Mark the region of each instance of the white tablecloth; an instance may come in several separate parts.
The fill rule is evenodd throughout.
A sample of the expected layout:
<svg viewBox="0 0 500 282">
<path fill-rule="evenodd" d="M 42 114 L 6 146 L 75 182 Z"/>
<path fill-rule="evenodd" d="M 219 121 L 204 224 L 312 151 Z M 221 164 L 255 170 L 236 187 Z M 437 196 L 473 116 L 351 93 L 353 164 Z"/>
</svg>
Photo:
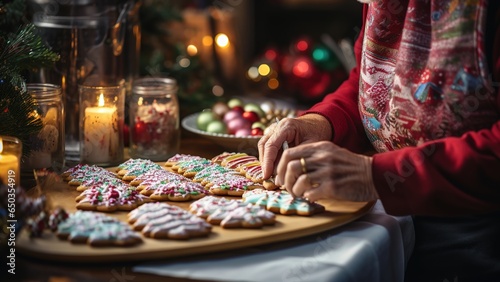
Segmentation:
<svg viewBox="0 0 500 282">
<path fill-rule="evenodd" d="M 377 202 L 373 209 L 366 215 L 357 220 L 339 228 L 328 231 L 312 236 L 269 245 L 233 251 L 215 255 L 202 255 L 198 258 L 172 259 L 167 261 L 141 264 L 133 268 L 133 271 L 168 276 L 203 280 L 228 281 L 372 281 L 403 281 L 405 267 L 413 248 L 414 240 L 414 232 L 411 217 L 394 217 L 386 214 L 380 202 Z"/>
</svg>

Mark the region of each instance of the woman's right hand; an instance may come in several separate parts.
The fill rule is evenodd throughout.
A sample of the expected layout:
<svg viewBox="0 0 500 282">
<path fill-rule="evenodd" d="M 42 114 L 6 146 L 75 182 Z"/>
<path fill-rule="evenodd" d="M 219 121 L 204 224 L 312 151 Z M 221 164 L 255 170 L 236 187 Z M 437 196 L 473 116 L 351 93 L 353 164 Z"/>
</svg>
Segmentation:
<svg viewBox="0 0 500 282">
<path fill-rule="evenodd" d="M 300 144 L 328 140 L 332 140 L 332 129 L 329 121 L 321 115 L 317 114 L 307 114 L 297 118 L 284 118 L 277 124 L 272 125 L 266 130 L 266 134 L 258 141 L 259 159 L 261 161 L 263 176 L 265 180 L 271 177 L 281 157 L 282 149 L 282 145 L 285 141 L 292 147 Z"/>
</svg>

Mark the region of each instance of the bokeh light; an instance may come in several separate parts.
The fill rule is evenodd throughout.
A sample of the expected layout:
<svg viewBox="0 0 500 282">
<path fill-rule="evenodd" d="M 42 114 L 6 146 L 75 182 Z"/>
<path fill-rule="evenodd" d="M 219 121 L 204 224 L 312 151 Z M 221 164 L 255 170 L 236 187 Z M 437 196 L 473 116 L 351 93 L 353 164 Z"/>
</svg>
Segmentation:
<svg viewBox="0 0 500 282">
<path fill-rule="evenodd" d="M 220 33 L 215 36 L 215 41 L 218 46 L 222 48 L 228 47 L 230 43 L 229 39 L 227 35 L 223 33 Z"/>
<path fill-rule="evenodd" d="M 219 85 L 214 85 L 212 88 L 212 92 L 215 96 L 219 97 L 223 95 L 224 93 L 224 88 Z"/>
<path fill-rule="evenodd" d="M 268 87 L 273 90 L 277 89 L 279 86 L 279 81 L 275 78 L 271 78 L 268 82 Z"/>
<path fill-rule="evenodd" d="M 297 50 L 301 51 L 302 52 L 306 51 L 309 47 L 309 43 L 305 40 L 299 40 L 296 45 Z"/>
<path fill-rule="evenodd" d="M 187 53 L 191 56 L 195 56 L 198 52 L 198 50 L 196 46 L 192 44 L 191 44 L 186 47 L 186 49 Z"/>
<path fill-rule="evenodd" d="M 258 67 L 253 66 L 248 69 L 247 74 L 250 79 L 255 80 L 259 78 L 259 72 L 257 68 Z"/>
<path fill-rule="evenodd" d="M 208 46 L 207 47 L 212 45 L 213 44 L 213 40 L 211 36 L 207 35 L 203 37 L 202 39 L 202 43 L 204 46 Z"/>
<path fill-rule="evenodd" d="M 260 64 L 258 68 L 258 72 L 261 76 L 265 76 L 269 75 L 270 71 L 271 73 L 271 67 L 270 69 L 269 65 L 265 64 Z"/>
<path fill-rule="evenodd" d="M 191 63 L 189 59 L 184 57 L 185 58 L 180 59 L 178 63 L 179 63 L 180 66 L 185 68 L 189 67 L 190 63 Z"/>
</svg>

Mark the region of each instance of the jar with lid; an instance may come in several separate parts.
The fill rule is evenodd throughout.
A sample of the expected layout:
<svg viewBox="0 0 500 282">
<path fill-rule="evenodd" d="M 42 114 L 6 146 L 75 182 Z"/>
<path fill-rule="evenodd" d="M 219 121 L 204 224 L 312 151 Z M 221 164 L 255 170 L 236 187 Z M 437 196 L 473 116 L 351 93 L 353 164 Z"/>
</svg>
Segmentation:
<svg viewBox="0 0 500 282">
<path fill-rule="evenodd" d="M 178 152 L 180 141 L 179 114 L 179 106 L 177 96 L 178 89 L 176 80 L 172 78 L 165 78 L 149 77 L 136 79 L 132 85 L 132 92 L 129 105 L 130 147 L 129 153 L 132 158 L 144 158 L 156 161 L 164 161 Z"/>
<path fill-rule="evenodd" d="M 30 136 L 31 146 L 31 152 L 27 160 L 23 164 L 21 168 L 31 170 L 37 170 L 50 169 L 58 172 L 65 168 L 65 145 L 64 122 L 64 113 L 61 88 L 59 85 L 43 83 L 28 83 L 26 86 L 27 91 L 34 99 L 36 107 L 34 114 L 42 120 L 43 126 L 39 132 Z"/>
</svg>

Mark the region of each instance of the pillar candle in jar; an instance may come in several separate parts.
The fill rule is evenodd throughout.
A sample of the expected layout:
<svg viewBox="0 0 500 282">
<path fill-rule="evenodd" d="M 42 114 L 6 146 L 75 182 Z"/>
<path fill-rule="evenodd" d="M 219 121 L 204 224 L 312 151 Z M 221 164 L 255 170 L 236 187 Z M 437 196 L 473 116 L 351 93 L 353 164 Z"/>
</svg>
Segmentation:
<svg viewBox="0 0 500 282">
<path fill-rule="evenodd" d="M 19 158 L 15 155 L 4 151 L 4 146 L 2 138 L 0 138 L 0 180 L 3 184 L 8 185 L 13 185 L 18 186 L 20 179 L 20 165 Z"/>
<path fill-rule="evenodd" d="M 85 155 L 85 159 L 84 161 L 97 164 L 109 162 L 113 157 L 119 148 L 119 133 L 117 109 L 114 107 L 105 107 L 102 93 L 99 99 L 99 103 L 97 107 L 89 107 L 85 109 L 84 129 Z"/>
</svg>

